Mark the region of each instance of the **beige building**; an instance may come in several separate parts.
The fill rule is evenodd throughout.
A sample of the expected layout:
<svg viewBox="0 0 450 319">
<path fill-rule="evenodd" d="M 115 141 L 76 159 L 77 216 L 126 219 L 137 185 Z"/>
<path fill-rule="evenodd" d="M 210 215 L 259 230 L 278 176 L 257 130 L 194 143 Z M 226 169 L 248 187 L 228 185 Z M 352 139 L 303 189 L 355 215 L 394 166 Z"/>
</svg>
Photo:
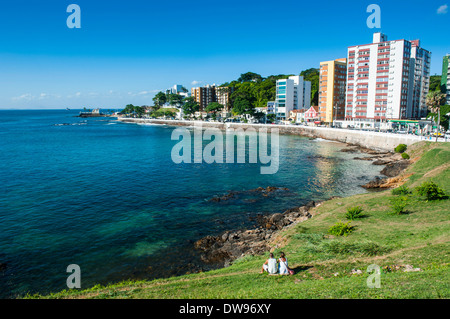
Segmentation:
<svg viewBox="0 0 450 319">
<path fill-rule="evenodd" d="M 230 97 L 234 90 L 234 88 L 232 87 L 217 87 L 215 90 L 216 97 L 216 101 L 220 104 L 224 106 L 224 107 L 223 111 L 228 113 L 231 109 L 231 106 Z"/>
<path fill-rule="evenodd" d="M 345 96 L 346 84 L 347 62 L 347 58 L 337 59 L 337 60 L 321 62 L 320 65 L 319 92 L 319 114 L 321 122 L 329 123 L 333 123 L 334 120 L 343 120 L 345 117 Z"/>
<path fill-rule="evenodd" d="M 199 105 L 200 107 L 200 111 L 202 111 L 207 107 L 209 103 L 217 101 L 216 100 L 216 92 L 215 94 L 216 89 L 215 85 L 207 85 L 204 87 L 196 87 L 191 89 L 191 95 Z"/>
</svg>

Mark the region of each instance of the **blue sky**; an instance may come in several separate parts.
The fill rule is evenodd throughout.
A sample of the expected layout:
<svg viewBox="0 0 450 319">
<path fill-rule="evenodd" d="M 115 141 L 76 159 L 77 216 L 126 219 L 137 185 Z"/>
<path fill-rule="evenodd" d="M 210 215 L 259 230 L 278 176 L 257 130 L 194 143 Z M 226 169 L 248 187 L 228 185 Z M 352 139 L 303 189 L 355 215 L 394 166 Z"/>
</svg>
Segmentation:
<svg viewBox="0 0 450 319">
<path fill-rule="evenodd" d="M 389 39 L 420 39 L 422 47 L 432 52 L 432 74 L 441 73 L 442 57 L 450 51 L 450 38 L 448 32 L 450 23 L 449 0 L 380 1 L 376 0 L 328 1 L 247 1 L 243 0 L 213 1 L 161 1 L 45 0 L 16 0 L 2 3 L 0 13 L 0 109 L 64 108 L 80 108 L 84 107 L 121 108 L 127 104 L 151 105 L 154 93 L 179 83 L 188 88 L 206 84 L 221 84 L 238 78 L 240 74 L 250 71 L 266 76 L 273 74 L 297 74 L 310 67 L 318 67 L 320 62 L 346 56 L 348 46 L 371 42 L 373 32 L 380 31 L 386 33 Z M 68 4 L 77 3 L 81 9 L 81 29 L 69 29 L 66 24 Z M 365 10 L 373 2 L 381 7 L 381 29 L 369 29 L 365 23 L 369 15 Z"/>
</svg>

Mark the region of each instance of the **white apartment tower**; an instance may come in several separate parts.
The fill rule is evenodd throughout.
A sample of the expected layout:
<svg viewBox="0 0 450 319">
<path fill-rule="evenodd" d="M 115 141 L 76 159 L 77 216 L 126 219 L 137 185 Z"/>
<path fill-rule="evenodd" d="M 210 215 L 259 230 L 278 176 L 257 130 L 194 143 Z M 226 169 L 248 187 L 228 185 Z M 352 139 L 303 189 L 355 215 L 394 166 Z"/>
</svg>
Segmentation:
<svg viewBox="0 0 450 319">
<path fill-rule="evenodd" d="M 306 110 L 310 108 L 311 98 L 311 81 L 304 81 L 303 76 L 292 76 L 287 79 L 283 79 L 277 80 L 276 87 L 276 91 L 275 112 L 278 120 L 285 120 L 289 117 L 291 110 Z"/>
<path fill-rule="evenodd" d="M 375 127 L 377 122 L 379 123 L 390 119 L 403 119 L 418 118 L 424 115 L 426 111 L 425 98 L 429 88 L 430 62 L 430 52 L 419 47 L 419 40 L 413 41 L 402 40 L 388 41 L 386 35 L 379 33 L 375 33 L 371 44 L 352 46 L 348 48 L 348 64 L 345 120 L 353 122 L 355 126 L 364 127 Z"/>
</svg>

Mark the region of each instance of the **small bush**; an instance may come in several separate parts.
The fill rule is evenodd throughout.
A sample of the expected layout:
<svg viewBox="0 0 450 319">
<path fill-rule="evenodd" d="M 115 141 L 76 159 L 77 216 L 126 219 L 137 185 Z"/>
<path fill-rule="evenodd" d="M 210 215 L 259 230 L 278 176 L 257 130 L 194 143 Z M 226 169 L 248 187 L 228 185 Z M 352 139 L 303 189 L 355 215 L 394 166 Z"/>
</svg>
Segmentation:
<svg viewBox="0 0 450 319">
<path fill-rule="evenodd" d="M 432 181 L 427 181 L 429 182 L 423 182 L 420 186 L 416 187 L 416 190 L 419 195 L 425 197 L 426 201 L 432 200 L 436 200 L 447 199 L 448 197 L 445 192 L 445 191 Z"/>
<path fill-rule="evenodd" d="M 350 226 L 350 222 L 344 223 L 340 221 L 341 222 L 338 222 L 329 228 L 328 233 L 332 235 L 339 236 L 347 236 L 353 231 L 355 227 L 354 226 Z"/>
<path fill-rule="evenodd" d="M 403 159 L 410 159 L 410 156 L 406 153 L 402 153 L 401 155 Z"/>
<path fill-rule="evenodd" d="M 401 197 L 395 197 L 390 199 L 391 204 L 392 214 L 398 215 L 406 213 L 405 209 L 407 205 L 408 197 L 404 196 L 399 196 Z"/>
<path fill-rule="evenodd" d="M 393 150 L 397 153 L 402 153 L 406 151 L 407 147 L 408 146 L 404 144 L 400 144 Z"/>
<path fill-rule="evenodd" d="M 407 186 L 403 185 L 399 187 L 394 189 L 391 191 L 392 195 L 407 195 L 411 194 L 411 192 Z"/>
<path fill-rule="evenodd" d="M 347 209 L 347 212 L 345 216 L 348 220 L 352 220 L 356 219 L 361 218 L 363 217 L 363 213 L 362 215 L 363 209 L 359 206 L 355 206 L 357 207 L 352 207 Z"/>
</svg>

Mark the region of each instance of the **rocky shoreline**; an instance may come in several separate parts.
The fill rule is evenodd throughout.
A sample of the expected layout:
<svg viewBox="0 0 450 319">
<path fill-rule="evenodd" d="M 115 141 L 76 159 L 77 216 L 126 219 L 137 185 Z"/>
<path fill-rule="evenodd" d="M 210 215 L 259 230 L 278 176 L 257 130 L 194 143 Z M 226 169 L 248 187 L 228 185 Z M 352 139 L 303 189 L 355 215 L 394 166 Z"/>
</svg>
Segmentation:
<svg viewBox="0 0 450 319">
<path fill-rule="evenodd" d="M 276 213 L 263 216 L 260 213 L 256 218 L 257 224 L 256 228 L 231 231 L 226 231 L 217 236 L 207 236 L 200 239 L 194 243 L 194 247 L 200 254 L 201 260 L 207 264 L 218 264 L 224 267 L 228 266 L 236 259 L 249 255 L 260 255 L 273 249 L 278 247 L 280 238 L 280 233 L 286 229 L 313 217 L 309 210 L 321 204 L 311 201 L 305 205 L 289 209 L 281 213 Z M 403 183 L 404 177 L 398 176 L 409 166 L 410 161 L 402 158 L 401 154 L 385 151 L 379 151 L 351 144 L 347 144 L 346 148 L 342 149 L 341 152 L 354 153 L 364 153 L 370 156 L 358 157 L 353 158 L 359 160 L 372 161 L 372 165 L 382 165 L 386 166 L 380 172 L 385 178 L 376 177 L 374 180 L 361 186 L 366 189 L 385 189 L 397 187 Z M 228 194 L 210 199 L 210 201 L 220 202 L 234 198 L 237 192 L 229 192 Z M 260 187 L 252 191 L 258 191 L 265 195 L 278 190 L 288 190 L 285 188 L 270 187 L 264 188 Z"/>
<path fill-rule="evenodd" d="M 232 231 L 226 231 L 217 236 L 207 236 L 199 240 L 194 243 L 194 248 L 201 253 L 201 260 L 207 264 L 221 264 L 226 267 L 231 264 L 234 260 L 247 255 L 259 255 L 271 249 L 273 242 L 278 236 L 280 231 L 312 217 L 309 210 L 317 205 L 313 200 L 305 205 L 289 209 L 282 213 L 277 213 L 264 216 L 260 214 L 256 216 L 257 228 Z"/>
</svg>

